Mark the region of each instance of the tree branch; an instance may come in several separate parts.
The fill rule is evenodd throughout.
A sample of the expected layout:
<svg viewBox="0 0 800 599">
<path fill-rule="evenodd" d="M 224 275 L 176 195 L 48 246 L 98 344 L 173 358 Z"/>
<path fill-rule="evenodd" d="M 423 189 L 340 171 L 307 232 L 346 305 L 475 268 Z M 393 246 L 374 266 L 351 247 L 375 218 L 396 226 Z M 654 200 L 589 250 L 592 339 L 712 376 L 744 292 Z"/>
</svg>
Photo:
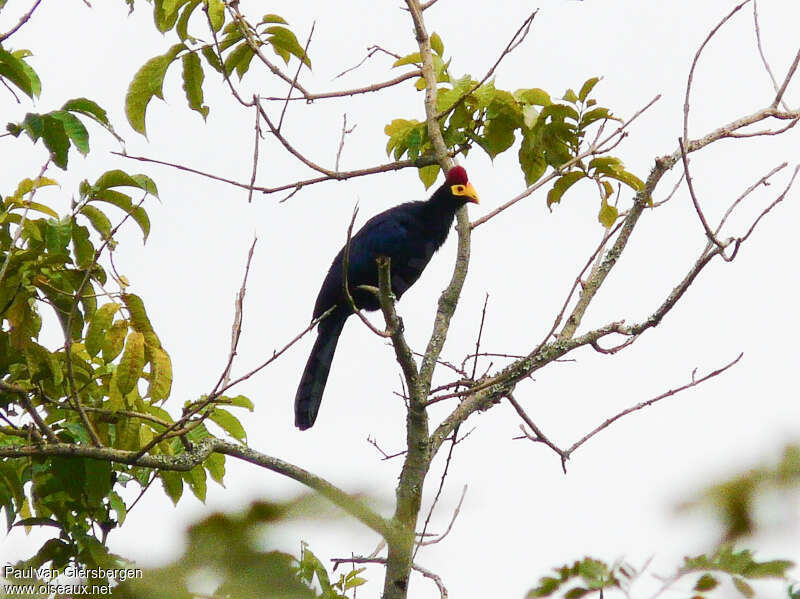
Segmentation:
<svg viewBox="0 0 800 599">
<path fill-rule="evenodd" d="M 190 450 L 177 455 L 139 455 L 135 452 L 103 447 L 95 447 L 62 443 L 39 445 L 10 445 L 0 446 L 0 457 L 7 458 L 36 457 L 63 457 L 86 458 L 161 470 L 186 472 L 203 463 L 213 453 L 231 456 L 290 478 L 317 492 L 389 541 L 396 535 L 392 524 L 363 503 L 327 481 L 303 469 L 279 459 L 247 447 L 212 437 L 201 441 Z"/>
</svg>

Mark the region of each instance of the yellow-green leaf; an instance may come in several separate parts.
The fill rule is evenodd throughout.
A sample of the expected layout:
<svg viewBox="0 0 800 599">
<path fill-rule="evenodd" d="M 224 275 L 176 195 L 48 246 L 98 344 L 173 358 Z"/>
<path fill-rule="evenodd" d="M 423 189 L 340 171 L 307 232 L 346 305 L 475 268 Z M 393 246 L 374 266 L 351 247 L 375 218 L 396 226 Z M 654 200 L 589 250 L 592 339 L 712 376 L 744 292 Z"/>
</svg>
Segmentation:
<svg viewBox="0 0 800 599">
<path fill-rule="evenodd" d="M 133 331 L 128 335 L 123 354 L 117 369 L 117 384 L 120 391 L 123 395 L 126 394 L 132 390 L 142 375 L 143 368 L 145 364 L 144 341 L 144 337 L 139 331 Z"/>
<path fill-rule="evenodd" d="M 208 417 L 234 438 L 240 441 L 244 441 L 246 438 L 246 433 L 238 419 L 229 412 L 220 408 L 215 408 Z"/>
<path fill-rule="evenodd" d="M 204 0 L 208 13 L 208 17 L 212 27 L 215 32 L 219 32 L 223 26 L 225 21 L 225 6 L 223 0 Z"/>
<path fill-rule="evenodd" d="M 419 64 L 423 61 L 419 52 L 414 52 L 399 59 L 395 61 L 392 66 L 395 67 L 401 66 L 409 64 Z"/>
<path fill-rule="evenodd" d="M 432 50 L 441 57 L 443 56 L 444 52 L 443 42 L 438 34 L 434 32 L 430 37 L 430 42 Z"/>
<path fill-rule="evenodd" d="M 151 367 L 150 376 L 150 382 L 148 392 L 151 400 L 155 402 L 167 399 L 170 393 L 173 378 L 171 361 L 169 355 L 162 348 L 150 348 L 148 352 L 150 355 L 150 363 Z"/>
<path fill-rule="evenodd" d="M 188 53 L 183 55 L 182 59 L 183 73 L 183 88 L 185 92 L 190 109 L 194 110 L 200 114 L 205 120 L 209 112 L 209 107 L 202 104 L 204 99 L 202 86 L 204 78 L 204 73 L 201 65 L 199 56 L 195 53 Z"/>
<path fill-rule="evenodd" d="M 619 215 L 618 210 L 615 206 L 608 204 L 607 199 L 602 199 L 601 208 L 598 215 L 598 221 L 607 229 L 612 227 Z"/>
<path fill-rule="evenodd" d="M 563 195 L 572 185 L 586 176 L 582 171 L 572 171 L 561 176 L 555 183 L 552 189 L 548 192 L 547 199 L 547 203 L 548 207 L 555 203 L 559 203 Z"/>
<path fill-rule="evenodd" d="M 435 182 L 437 178 L 440 171 L 439 165 L 430 165 L 419 169 L 418 174 L 426 189 L 430 188 Z"/>
<path fill-rule="evenodd" d="M 146 129 L 145 116 L 148 105 L 153 96 L 163 99 L 163 82 L 167 69 L 177 56 L 180 51 L 187 47 L 181 43 L 172 46 L 165 54 L 152 58 L 145 63 L 134 76 L 126 94 L 125 111 L 129 122 L 134 130 L 146 136 Z M 212 0 L 222 6 L 221 0 Z"/>
</svg>

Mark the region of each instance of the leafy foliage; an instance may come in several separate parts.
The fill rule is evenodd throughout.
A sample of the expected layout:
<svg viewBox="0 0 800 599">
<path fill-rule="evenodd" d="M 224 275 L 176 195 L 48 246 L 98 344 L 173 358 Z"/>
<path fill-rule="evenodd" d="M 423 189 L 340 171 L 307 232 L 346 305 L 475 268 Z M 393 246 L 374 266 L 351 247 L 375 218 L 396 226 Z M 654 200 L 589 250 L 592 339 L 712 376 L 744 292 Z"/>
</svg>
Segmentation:
<svg viewBox="0 0 800 599">
<path fill-rule="evenodd" d="M 205 120 L 211 109 L 204 102 L 204 85 L 207 67 L 227 78 L 235 72 L 240 81 L 249 70 L 253 59 L 256 55 L 269 62 L 262 52 L 267 47 L 288 65 L 293 57 L 310 68 L 312 62 L 284 19 L 276 14 L 266 14 L 257 25 L 253 26 L 241 19 L 230 19 L 221 0 L 155 0 L 153 4 L 154 23 L 160 32 L 165 33 L 174 29 L 180 41 L 169 48 L 165 53 L 149 59 L 133 76 L 126 98 L 126 115 L 130 124 L 138 132 L 146 136 L 146 112 L 153 97 L 163 100 L 163 84 L 169 67 L 180 58 L 184 90 L 189 108 L 199 113 Z M 206 42 L 198 34 L 190 33 L 190 25 L 211 36 Z"/>
<path fill-rule="evenodd" d="M 136 224 L 146 242 L 151 226 L 146 203 L 159 192 L 150 176 L 115 169 L 104 172 L 94 182 L 82 181 L 72 199 L 64 199 L 57 180 L 44 175 L 50 162 L 66 170 L 71 147 L 86 155 L 90 150 L 88 129 L 83 122 L 93 121 L 116 136 L 105 109 L 87 98 L 74 98 L 49 113 L 28 113 L 21 122 L 8 124 L 8 130 L 18 139 L 23 132 L 35 143 L 41 140 L 51 156 L 40 174 L 23 178 L 0 198 L 0 447 L 10 455 L 24 455 L 23 447 L 59 444 L 70 446 L 76 451 L 98 446 L 124 454 L 177 455 L 210 434 L 204 422 L 210 418 L 235 440 L 245 440 L 244 428 L 229 408 L 254 408 L 245 397 L 204 397 L 186 404 L 181 419 L 176 420 L 162 407 L 172 389 L 172 362 L 149 317 L 143 299 L 129 289 L 129 281 L 117 273 L 107 255 L 118 247 L 116 236 L 121 227 Z M 47 566 L 59 571 L 70 564 L 104 568 L 113 567 L 120 559 L 110 554 L 105 545 L 108 534 L 123 523 L 136 497 L 122 488 L 147 490 L 158 477 L 168 496 L 177 503 L 186 485 L 201 501 L 206 497 L 208 476 L 221 485 L 225 471 L 225 457 L 216 453 L 188 472 L 155 472 L 121 462 L 90 459 L 76 455 L 68 456 L 4 458 L 0 465 L 0 512 L 4 512 L 8 528 L 39 526 L 54 530 L 57 534 L 19 567 Z M 48 329 L 57 322 L 63 338 L 55 343 Z M 8 77 L 1 75 L 19 87 L 19 80 Z M 5 64 L 13 64 L 4 53 Z"/>
<path fill-rule="evenodd" d="M 48 150 L 53 163 L 63 169 L 67 168 L 69 148 L 73 147 L 85 156 L 89 151 L 89 134 L 83 122 L 78 116 L 91 119 L 101 125 L 113 134 L 116 135 L 109 121 L 105 110 L 94 102 L 86 98 L 76 98 L 66 102 L 61 109 L 42 114 L 29 112 L 20 123 L 8 123 L 7 130 L 17 138 L 24 132 L 35 143 L 41 139 L 44 145 Z"/>
<path fill-rule="evenodd" d="M 627 171 L 619 158 L 587 152 L 587 136 L 594 127 L 609 120 L 617 120 L 609 109 L 599 106 L 591 94 L 600 78 L 594 77 L 584 82 L 577 94 L 571 89 L 566 90 L 561 101 L 553 101 L 549 93 L 539 88 L 524 88 L 512 92 L 496 88 L 493 81 L 481 83 L 472 79 L 469 74 L 457 79 L 449 73 L 450 61 L 443 58 L 444 46 L 437 33 L 431 36 L 434 69 L 438 82 L 445 84 L 438 88 L 437 104 L 443 137 L 448 148 L 466 156 L 472 146 L 478 146 L 493 159 L 511 148 L 519 138 L 518 160 L 527 186 L 535 185 L 551 167 L 557 176 L 547 196 L 548 207 L 560 202 L 563 195 L 576 183 L 584 179 L 594 181 L 599 191 L 601 206 L 597 218 L 605 228 L 611 227 L 618 217 L 618 209 L 608 202 L 614 191 L 612 181 L 620 182 L 634 191 L 643 189 L 643 182 L 633 174 Z M 425 123 L 417 120 L 395 119 L 384 128 L 388 139 L 386 152 L 397 160 L 405 156 L 411 160 L 431 154 L 432 148 Z M 420 178 L 428 189 L 435 181 L 438 168 L 420 167 Z M 418 51 L 397 60 L 393 66 L 419 65 L 421 57 Z M 424 81 L 420 77 L 415 84 L 418 89 L 424 89 Z M 583 163 L 586 156 L 591 158 L 588 164 Z"/>
<path fill-rule="evenodd" d="M 165 599 L 189 597 L 198 594 L 195 572 L 214 573 L 207 583 L 210 589 L 202 594 L 233 599 L 248 599 L 252 597 L 268 597 L 300 599 L 344 599 L 344 592 L 366 582 L 360 575 L 364 569 L 353 569 L 334 582 L 320 560 L 303 543 L 299 560 L 290 554 L 262 549 L 267 544 L 269 527 L 288 518 L 310 500 L 303 498 L 285 504 L 257 502 L 239 513 L 229 514 L 215 513 L 196 524 L 189 530 L 185 552 L 179 560 L 162 568 L 145 571 L 141 579 L 129 579 L 115 589 L 115 596 L 125 599 L 159 597 Z M 316 591 L 314 578 L 321 591 Z"/>
<path fill-rule="evenodd" d="M 721 521 L 725 528 L 724 540 L 731 542 L 753 533 L 758 527 L 757 509 L 759 498 L 764 495 L 776 490 L 790 490 L 800 488 L 800 447 L 791 445 L 785 448 L 779 462 L 774 465 L 767 465 L 752 469 L 729 480 L 714 484 L 697 499 L 684 505 L 683 507 L 710 506 Z"/>
<path fill-rule="evenodd" d="M 571 586 L 562 596 L 566 599 L 576 599 L 604 589 L 616 589 L 623 588 L 620 580 L 628 577 L 626 567 L 609 567 L 606 563 L 588 557 L 569 566 L 565 565 L 555 570 L 555 576 L 549 576 L 541 578 L 538 586 L 530 590 L 526 596 L 526 599 L 551 596 L 566 586 Z"/>
</svg>

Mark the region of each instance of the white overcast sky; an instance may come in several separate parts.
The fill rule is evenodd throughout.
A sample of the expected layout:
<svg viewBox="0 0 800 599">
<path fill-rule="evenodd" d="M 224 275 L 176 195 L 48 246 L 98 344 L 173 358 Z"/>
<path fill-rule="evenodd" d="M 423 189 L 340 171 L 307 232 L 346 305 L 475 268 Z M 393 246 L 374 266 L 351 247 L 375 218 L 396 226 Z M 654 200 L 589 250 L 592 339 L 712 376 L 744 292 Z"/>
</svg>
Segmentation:
<svg viewBox="0 0 800 599">
<path fill-rule="evenodd" d="M 431 530 L 444 529 L 465 483 L 470 486 L 454 530 L 443 543 L 419 551 L 418 563 L 440 574 L 452 597 L 521 597 L 549 568 L 589 555 L 609 561 L 623 558 L 638 566 L 653 555 L 655 572 L 669 574 L 683 554 L 709 551 L 721 532 L 700 515 L 674 514 L 674 506 L 710 482 L 778 457 L 783 444 L 799 438 L 796 230 L 799 214 L 797 189 L 760 226 L 733 264 L 713 263 L 663 323 L 615 357 L 582 350 L 517 386 L 516 396 L 551 439 L 566 446 L 618 411 L 720 366 L 744 352 L 743 361 L 719 378 L 622 420 L 575 453 L 565 477 L 555 454 L 538 445 L 516 440 L 519 420 L 507 404 L 471 418 L 461 430 L 476 430 L 457 449 Z M 234 374 L 256 366 L 308 324 L 319 284 L 342 241 L 355 202 L 360 204 L 359 224 L 382 209 L 426 194 L 413 171 L 307 188 L 283 204 L 277 196 L 247 198 L 244 191 L 197 176 L 111 156 L 115 142 L 94 126 L 88 159 L 71 154 L 69 175 L 50 169 L 63 187 L 37 197 L 65 211 L 78 181 L 115 167 L 150 174 L 159 186 L 162 203 L 149 203 L 153 232 L 144 247 L 134 226 L 124 235 L 114 261 L 142 297 L 175 369 L 171 411 L 212 388 L 227 358 L 233 303 L 252 236 L 259 236 L 245 304 L 244 330 Z M 452 60 L 451 73 L 482 77 L 526 15 L 540 7 L 529 37 L 497 70 L 497 87 L 541 87 L 558 96 L 592 76 L 604 77 L 594 92 L 600 103 L 626 118 L 661 93 L 662 99 L 640 119 L 616 154 L 643 179 L 656 156 L 673 152 L 681 132 L 683 96 L 691 57 L 710 29 L 735 5 L 729 0 L 654 2 L 631 0 L 464 2 L 441 0 L 426 13 L 428 29 L 439 33 Z M 145 2 L 129 17 L 122 1 L 48 1 L 8 45 L 32 50 L 44 90 L 34 110 L 54 110 L 70 97 L 87 95 L 107 108 L 130 153 L 177 162 L 246 182 L 252 165 L 253 121 L 212 77 L 207 82 L 208 123 L 187 109 L 176 64 L 166 78 L 164 103 L 155 99 L 147 117 L 148 141 L 131 130 L 123 117 L 124 92 L 137 67 L 175 42 L 154 32 Z M 316 472 L 346 490 L 376 495 L 388 514 L 400 461 L 381 462 L 367 435 L 388 451 L 401 450 L 405 435 L 398 369 L 389 346 L 352 318 L 342 335 L 316 426 L 304 434 L 293 429 L 293 395 L 313 340 L 310 335 L 277 362 L 237 388 L 254 400 L 256 411 L 243 415 L 251 447 Z M 572 189 L 551 214 L 539 193 L 475 231 L 469 276 L 443 357 L 455 361 L 472 350 L 485 294 L 490 294 L 482 348 L 489 352 L 528 352 L 548 330 L 567 290 L 599 237 L 596 194 L 588 185 Z M 241 2 L 245 14 L 280 13 L 303 40 L 316 20 L 310 53 L 315 69 L 300 76 L 309 91 L 356 87 L 395 76 L 388 58 L 376 56 L 361 68 L 333 82 L 334 75 L 358 63 L 372 43 L 405 55 L 416 49 L 410 21 L 398 2 Z M 645 214 L 623 259 L 583 321 L 586 328 L 623 318 L 636 322 L 655 308 L 692 264 L 705 239 L 684 188 L 665 207 Z M 110 538 L 111 549 L 150 567 L 178 556 L 184 527 L 210 510 L 242 508 L 250 500 L 287 498 L 304 491 L 296 482 L 230 459 L 225 489 L 210 483 L 206 506 L 186 492 L 177 509 L 155 488 Z M 422 96 L 407 85 L 384 94 L 289 106 L 284 133 L 318 163 L 333 167 L 343 112 L 358 127 L 346 140 L 341 167 L 353 169 L 386 161 L 384 125 L 394 118 L 422 118 Z M 770 103 L 774 91 L 757 55 L 749 5 L 709 44 L 696 72 L 689 135 L 694 137 Z M 716 220 L 740 192 L 779 163 L 800 161 L 797 131 L 784 137 L 721 143 L 693 159 L 695 187 L 710 219 Z M 271 538 L 278 547 L 297 554 L 301 538 L 323 559 L 372 552 L 378 538 L 361 525 L 343 518 L 282 526 Z M 424 349 L 439 292 L 450 278 L 455 249 L 454 234 L 399 306 L 411 347 Z M 514 150 L 492 162 L 477 149 L 463 162 L 482 198 L 469 210 L 475 219 L 525 189 Z M 783 0 L 760 1 L 763 48 L 780 79 L 796 54 L 800 4 Z M 43 149 L 6 139 L 0 142 L 0 189 L 8 195 L 22 176 L 35 176 L 43 162 Z M 261 147 L 257 184 L 277 185 L 310 175 L 268 138 Z M 780 525 L 752 542 L 762 558 L 800 557 L 800 528 Z M 786 182 L 787 174 L 749 198 L 729 234 L 740 233 Z M 28 557 L 43 537 L 16 529 L 0 545 L 0 562 Z M 255 71 L 242 85 L 244 96 L 282 94 L 286 87 Z M 0 89 L 0 113 L 5 121 L 19 121 L 30 108 Z M 439 596 L 431 581 L 413 577 L 411 596 L 423 599 Z M 0 17 L 0 30 L 7 30 L 28 3 L 10 2 Z M 366 574 L 375 583 L 362 596 L 378 595 L 383 572 L 374 566 Z M 442 454 L 426 486 L 426 503 L 437 489 Z M 786 95 L 791 106 L 800 104 L 800 86 L 793 84 Z M 663 198 L 679 174 L 676 167 L 655 197 Z M 446 415 L 445 406 L 431 410 L 434 422 Z"/>
</svg>

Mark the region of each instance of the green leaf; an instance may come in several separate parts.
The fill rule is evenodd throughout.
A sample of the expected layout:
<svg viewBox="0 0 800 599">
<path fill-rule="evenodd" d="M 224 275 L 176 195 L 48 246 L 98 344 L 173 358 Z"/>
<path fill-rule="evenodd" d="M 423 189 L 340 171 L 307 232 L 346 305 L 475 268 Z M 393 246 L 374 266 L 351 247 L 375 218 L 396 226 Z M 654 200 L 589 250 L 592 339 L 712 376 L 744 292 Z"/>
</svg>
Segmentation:
<svg viewBox="0 0 800 599">
<path fill-rule="evenodd" d="M 88 116 L 107 128 L 111 128 L 106 111 L 96 103 L 86 98 L 76 98 L 67 101 L 61 108 L 62 111 L 66 111 L 79 113 Z"/>
<path fill-rule="evenodd" d="M 548 192 L 547 199 L 547 205 L 549 208 L 552 204 L 560 202 L 562 196 L 570 187 L 578 181 L 586 177 L 585 173 L 581 171 L 573 171 L 563 175 L 558 179 L 556 181 L 552 189 Z"/>
<path fill-rule="evenodd" d="M 598 220 L 605 228 L 609 229 L 616 221 L 619 215 L 618 210 L 615 206 L 608 204 L 607 199 L 602 199 L 601 208 L 598 215 Z"/>
<path fill-rule="evenodd" d="M 79 119 L 69 112 L 61 110 L 61 111 L 50 112 L 50 116 L 57 119 L 62 122 L 64 130 L 75 147 L 85 156 L 89 151 L 89 145 L 88 132 L 83 124 Z"/>
<path fill-rule="evenodd" d="M 145 175 L 139 174 L 130 175 L 122 170 L 116 169 L 115 170 L 107 171 L 101 175 L 93 186 L 98 189 L 107 189 L 117 187 L 135 187 L 143 190 L 152 195 L 159 197 L 155 183 L 150 178 Z"/>
<path fill-rule="evenodd" d="M 36 73 L 25 61 L 0 47 L 0 78 L 3 78 L 12 83 L 24 93 L 32 98 L 40 96 L 41 91 L 41 83 Z"/>
<path fill-rule="evenodd" d="M 544 106 L 549 106 L 552 102 L 548 93 L 540 88 L 531 88 L 529 89 L 518 89 L 513 94 L 514 98 L 518 101 L 525 104 Z"/>
<path fill-rule="evenodd" d="M 737 577 L 733 577 L 732 580 L 734 585 L 739 592 L 745 597 L 749 599 L 755 596 L 755 592 L 751 586 L 741 578 Z"/>
<path fill-rule="evenodd" d="M 214 481 L 223 486 L 223 481 L 225 473 L 225 459 L 224 455 L 217 453 L 211 453 L 204 463 L 204 466 Z"/>
<path fill-rule="evenodd" d="M 131 326 L 135 331 L 142 333 L 153 333 L 153 328 L 146 313 L 144 304 L 141 298 L 134 294 L 126 293 L 121 296 L 130 314 Z"/>
<path fill-rule="evenodd" d="M 156 0 L 154 8 L 154 20 L 157 28 L 162 34 L 170 30 L 174 26 L 178 16 L 178 9 L 188 0 Z"/>
<path fill-rule="evenodd" d="M 635 191 L 641 191 L 644 187 L 644 182 L 636 176 L 631 173 L 624 170 L 612 172 L 605 174 L 610 178 L 620 181 Z"/>
<path fill-rule="evenodd" d="M 484 142 L 482 146 L 492 159 L 513 145 L 515 138 L 514 132 L 516 128 L 512 122 L 506 119 L 494 119 L 488 121 L 484 128 L 484 132 L 482 138 Z"/>
<path fill-rule="evenodd" d="M 607 108 L 599 107 L 586 112 L 581 118 L 580 123 L 581 128 L 585 128 L 592 123 L 598 120 L 611 118 L 611 112 Z"/>
<path fill-rule="evenodd" d="M 125 211 L 139 226 L 143 233 L 145 243 L 150 231 L 150 221 L 145 209 L 141 206 L 134 204 L 130 196 L 110 189 L 105 189 L 96 192 L 92 197 L 92 201 L 100 201 L 114 205 Z"/>
<path fill-rule="evenodd" d="M 223 0 L 204 0 L 204 3 L 207 9 L 209 20 L 214 31 L 218 33 L 223 26 L 225 21 L 225 6 Z"/>
<path fill-rule="evenodd" d="M 394 62 L 392 66 L 393 68 L 409 64 L 413 64 L 417 65 L 421 64 L 422 60 L 421 56 L 419 52 L 414 52 L 399 59 Z"/>
<path fill-rule="evenodd" d="M 245 408 L 252 412 L 254 409 L 254 405 L 252 401 L 247 397 L 243 395 L 232 397 L 223 396 L 220 398 L 226 401 L 228 405 Z"/>
<path fill-rule="evenodd" d="M 195 38 L 191 38 L 188 34 L 188 23 L 194 11 L 200 4 L 202 0 L 190 0 L 183 9 L 177 21 L 175 28 L 177 34 L 182 41 L 186 41 L 190 38 L 193 42 Z"/>
<path fill-rule="evenodd" d="M 205 502 L 207 491 L 207 477 L 205 469 L 201 466 L 196 466 L 184 474 L 184 479 L 188 483 L 190 488 L 195 495 L 201 502 Z"/>
<path fill-rule="evenodd" d="M 547 169 L 547 164 L 542 149 L 537 146 L 535 142 L 535 135 L 526 131 L 519 152 L 519 162 L 525 178 L 526 185 L 529 186 L 538 181 Z"/>
<path fill-rule="evenodd" d="M 200 114 L 205 120 L 209 112 L 209 107 L 203 104 L 203 91 L 202 86 L 204 78 L 204 73 L 201 65 L 199 56 L 195 53 L 188 53 L 183 55 L 182 59 L 183 73 L 183 88 L 185 92 L 190 109 L 194 110 Z"/>
<path fill-rule="evenodd" d="M 441 57 L 443 57 L 444 52 L 444 48 L 443 43 L 438 33 L 434 33 L 430 37 L 430 44 L 433 51 Z"/>
<path fill-rule="evenodd" d="M 45 145 L 50 152 L 51 158 L 56 165 L 65 170 L 67 165 L 68 158 L 69 138 L 62 121 L 48 114 L 42 115 L 42 139 Z"/>
<path fill-rule="evenodd" d="M 430 188 L 435 182 L 441 169 L 440 169 L 439 165 L 430 165 L 419 169 L 418 172 L 420 179 L 423 183 L 426 189 Z"/>
<path fill-rule="evenodd" d="M 24 196 L 34 190 L 42 187 L 55 185 L 58 186 L 58 182 L 53 179 L 45 177 L 39 177 L 35 181 L 29 178 L 26 178 L 20 181 L 12 198 L 21 201 Z M 55 218 L 59 217 L 58 213 L 48 207 L 44 207 L 44 209 L 38 210 Z"/>
<path fill-rule="evenodd" d="M 563 97 L 564 100 L 571 103 L 576 103 L 578 100 L 578 98 L 573 90 L 570 88 L 571 89 L 567 89 Z"/>
<path fill-rule="evenodd" d="M 90 356 L 95 357 L 100 351 L 107 332 L 113 321 L 113 317 L 119 309 L 121 305 L 111 302 L 101 306 L 94 314 L 89 324 L 85 340 L 85 347 Z"/>
<path fill-rule="evenodd" d="M 203 45 L 200 49 L 208 64 L 218 72 L 221 73 L 223 72 L 223 66 L 213 46 L 209 45 Z"/>
<path fill-rule="evenodd" d="M 387 145 L 387 155 L 391 155 L 393 150 L 396 159 L 399 159 L 408 149 L 409 139 L 414 130 L 423 124 L 416 120 L 395 119 L 389 124 L 385 126 L 384 131 L 389 138 Z"/>
<path fill-rule="evenodd" d="M 111 224 L 107 216 L 100 210 L 90 205 L 85 205 L 80 208 L 80 213 L 87 217 L 93 227 L 101 236 L 104 240 L 109 238 L 111 230 Z"/>
<path fill-rule="evenodd" d="M 277 23 L 289 25 L 283 18 L 276 14 L 265 14 L 262 19 L 260 23 Z"/>
<path fill-rule="evenodd" d="M 246 433 L 238 419 L 229 412 L 221 408 L 215 408 L 208 417 L 234 438 L 240 441 L 244 442 L 246 438 Z"/>
<path fill-rule="evenodd" d="M 720 584 L 711 574 L 707 573 L 701 576 L 698 580 L 694 587 L 694 590 L 702 592 L 713 590 L 715 588 Z"/>
<path fill-rule="evenodd" d="M 584 102 L 596 84 L 599 82 L 600 78 L 598 77 L 592 77 L 585 82 L 581 88 L 577 98 L 582 102 Z"/>
<path fill-rule="evenodd" d="M 148 394 L 151 400 L 155 402 L 163 401 L 169 397 L 170 392 L 173 379 L 172 367 L 170 357 L 161 347 L 149 348 L 151 369 L 150 374 L 150 382 L 148 390 Z"/>
<path fill-rule="evenodd" d="M 227 56 L 224 63 L 224 69 L 226 74 L 230 75 L 235 69 L 240 80 L 248 69 L 254 55 L 253 49 L 246 42 L 242 42 L 231 52 Z"/>
<path fill-rule="evenodd" d="M 111 491 L 108 495 L 110 507 L 116 514 L 117 525 L 123 525 L 127 513 L 127 508 L 123 500 L 115 491 Z"/>
<path fill-rule="evenodd" d="M 106 333 L 102 341 L 101 348 L 104 362 L 108 363 L 115 359 L 121 353 L 124 346 L 124 342 L 128 331 L 128 323 L 125 321 L 118 321 L 113 323 Z"/>
<path fill-rule="evenodd" d="M 290 30 L 284 27 L 278 26 L 273 26 L 266 29 L 265 32 L 270 34 L 268 41 L 279 56 L 283 57 L 287 64 L 289 63 L 286 53 L 293 55 L 302 61 L 306 66 L 311 67 L 311 62 L 303 48 L 299 43 L 294 33 Z"/>
<path fill-rule="evenodd" d="M 94 260 L 95 254 L 95 249 L 89 238 L 89 230 L 84 226 L 75 224 L 72 228 L 72 236 L 73 252 L 75 256 L 76 264 L 80 269 L 88 269 Z"/>
<path fill-rule="evenodd" d="M 61 253 L 67 253 L 67 245 L 69 244 L 72 234 L 72 218 L 66 217 L 62 220 L 48 220 L 46 224 L 45 237 L 45 246 L 48 252 L 56 254 Z"/>
<path fill-rule="evenodd" d="M 21 129 L 25 131 L 32 141 L 36 142 L 41 136 L 43 132 L 43 121 L 41 115 L 33 113 L 27 113 L 21 124 L 20 123 Z"/>
<path fill-rule="evenodd" d="M 144 345 L 144 336 L 139 331 L 133 331 L 128 335 L 123 354 L 120 362 L 117 367 L 117 383 L 119 391 L 124 395 L 130 392 L 135 387 L 137 382 L 142 375 L 143 368 L 145 364 Z"/>
<path fill-rule="evenodd" d="M 158 475 L 161 479 L 165 491 L 176 506 L 182 495 L 183 489 L 183 479 L 178 472 L 168 471 L 161 470 Z"/>
<path fill-rule="evenodd" d="M 134 76 L 126 94 L 125 112 L 131 127 L 142 135 L 146 135 L 146 127 L 145 118 L 147 107 L 153 96 L 163 99 L 163 82 L 167 69 L 181 51 L 187 47 L 181 43 L 172 46 L 165 54 L 152 58 L 145 63 Z M 216 0 L 221 5 L 221 0 Z"/>
</svg>

